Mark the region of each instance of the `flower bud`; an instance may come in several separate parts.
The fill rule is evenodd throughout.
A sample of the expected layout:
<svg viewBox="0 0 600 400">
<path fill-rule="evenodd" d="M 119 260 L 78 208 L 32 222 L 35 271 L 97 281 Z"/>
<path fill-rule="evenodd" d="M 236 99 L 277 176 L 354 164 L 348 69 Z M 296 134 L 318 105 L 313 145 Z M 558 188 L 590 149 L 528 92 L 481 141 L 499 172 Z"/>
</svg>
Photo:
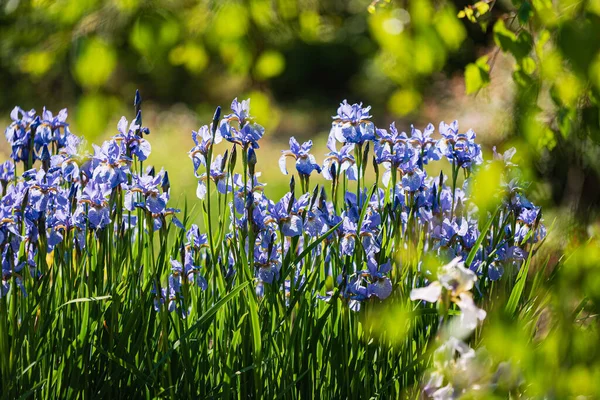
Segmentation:
<svg viewBox="0 0 600 400">
<path fill-rule="evenodd" d="M 222 158 L 220 167 L 221 171 L 224 171 L 226 166 L 228 155 L 228 150 L 226 150 Z"/>
<path fill-rule="evenodd" d="M 325 210 L 326 208 L 326 202 L 327 198 L 324 184 L 322 187 L 321 185 L 321 190 L 319 199 L 319 203 L 318 208 L 322 210 Z"/>
<path fill-rule="evenodd" d="M 309 210 L 311 210 L 316 202 L 319 192 L 319 185 L 316 185 L 313 191 L 311 198 L 310 204 L 309 206 Z"/>
<path fill-rule="evenodd" d="M 369 152 L 370 150 L 370 142 L 367 142 L 365 147 L 364 150 L 363 157 L 361 165 L 365 168 L 366 164 L 367 166 Z M 364 169 L 363 170 L 364 173 Z"/>
<path fill-rule="evenodd" d="M 134 105 L 136 116 L 140 110 L 141 106 L 142 99 L 140 93 L 138 89 L 136 89 L 136 91 L 134 99 Z"/>
<path fill-rule="evenodd" d="M 377 177 L 379 174 L 379 164 L 377 162 L 376 156 L 373 156 L 372 158 L 372 162 L 374 170 L 374 171 Z"/>
<path fill-rule="evenodd" d="M 213 120 L 211 125 L 213 138 L 213 140 L 215 135 L 217 128 L 218 130 L 218 122 L 220 118 L 221 112 L 221 107 L 219 106 L 217 106 L 213 116 Z"/>
<path fill-rule="evenodd" d="M 295 179 L 293 174 L 290 180 L 289 189 L 290 187 L 290 192 L 292 195 L 293 197 L 295 194 Z"/>
<path fill-rule="evenodd" d="M 230 158 L 229 164 L 231 171 L 233 171 L 235 167 L 237 160 L 237 146 L 234 145 L 232 151 Z"/>
<path fill-rule="evenodd" d="M 251 148 L 248 151 L 248 161 L 249 173 L 252 177 L 255 173 L 255 167 L 257 163 L 257 159 L 255 151 L 253 147 L 249 147 Z"/>
<path fill-rule="evenodd" d="M 168 173 L 169 172 L 165 171 L 163 177 L 161 185 L 162 189 L 164 193 L 168 192 L 170 188 L 170 183 Z"/>
<path fill-rule="evenodd" d="M 46 171 L 48 171 L 50 167 L 50 159 L 51 157 L 47 144 L 44 144 L 42 149 L 40 158 L 42 162 L 42 168 Z"/>
<path fill-rule="evenodd" d="M 135 124 L 141 127 L 142 121 L 142 111 L 140 110 L 136 113 Z"/>
</svg>

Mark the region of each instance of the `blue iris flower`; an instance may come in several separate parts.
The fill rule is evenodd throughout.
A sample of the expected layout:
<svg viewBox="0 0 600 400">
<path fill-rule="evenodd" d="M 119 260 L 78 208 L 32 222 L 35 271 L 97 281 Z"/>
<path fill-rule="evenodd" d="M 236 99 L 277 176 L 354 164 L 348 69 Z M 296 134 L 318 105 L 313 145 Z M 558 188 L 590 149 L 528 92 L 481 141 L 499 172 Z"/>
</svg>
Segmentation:
<svg viewBox="0 0 600 400">
<path fill-rule="evenodd" d="M 284 236 L 290 237 L 299 236 L 303 230 L 303 225 L 302 218 L 293 211 L 296 200 L 292 198 L 291 193 L 287 193 L 279 202 L 271 207 L 271 215 L 277 222 Z M 293 204 L 290 206 L 290 201 Z"/>
<path fill-rule="evenodd" d="M 141 127 L 137 124 L 135 119 L 128 127 L 128 120 L 123 116 L 118 123 L 118 134 L 113 137 L 117 141 L 122 141 L 129 154 L 136 156 L 138 160 L 145 161 L 151 153 L 151 147 L 150 143 L 139 135 L 138 132 Z"/>
<path fill-rule="evenodd" d="M 301 145 L 297 142 L 295 138 L 291 137 L 289 142 L 290 146 L 290 150 L 282 150 L 282 155 L 279 160 L 279 165 L 283 174 L 287 175 L 288 173 L 286 167 L 286 157 L 293 157 L 296 161 L 296 169 L 300 175 L 309 176 L 315 169 L 319 174 L 321 171 L 321 167 L 317 164 L 314 156 L 309 153 L 312 146 L 312 140 L 305 142 Z"/>
<path fill-rule="evenodd" d="M 220 194 L 225 194 L 232 191 L 231 181 L 227 172 L 223 167 L 223 156 L 219 154 L 211 164 L 210 169 L 210 179 L 216 184 L 217 190 Z M 206 184 L 207 174 L 203 173 L 199 178 L 196 194 L 199 199 L 205 199 L 207 192 L 207 188 Z"/>
<path fill-rule="evenodd" d="M 194 148 L 189 151 L 188 156 L 192 159 L 194 167 L 194 172 L 198 178 L 197 171 L 201 165 L 206 166 L 206 161 L 210 147 L 214 144 L 220 143 L 222 139 L 221 133 L 217 130 L 215 133 L 214 141 L 212 134 L 212 123 L 211 126 L 204 125 L 197 131 L 192 131 L 192 138 L 195 144 Z"/>
<path fill-rule="evenodd" d="M 262 137 L 264 133 L 264 128 L 259 124 L 248 122 L 252 119 L 249 114 L 249 99 L 238 103 L 237 98 L 232 101 L 231 108 L 233 113 L 225 116 L 221 121 L 219 128 L 221 136 L 226 140 L 232 143 L 238 144 L 244 147 L 250 146 L 253 148 L 259 148 L 258 142 Z M 237 127 L 231 124 L 237 122 Z"/>
<path fill-rule="evenodd" d="M 340 173 L 346 172 L 346 177 L 350 180 L 356 180 L 358 174 L 354 157 L 352 153 L 354 149 L 354 144 L 352 143 L 345 144 L 338 152 L 337 149 L 335 135 L 330 135 L 328 139 L 327 146 L 330 151 L 326 156 L 323 165 L 323 175 L 326 179 L 331 180 L 334 178 L 331 174 L 331 166 L 335 164 L 336 171 Z"/>
<path fill-rule="evenodd" d="M 132 160 L 126 154 L 122 145 L 115 140 L 105 141 L 102 147 L 93 145 L 95 152 L 93 159 L 93 165 L 98 164 L 93 170 L 92 179 L 99 183 L 108 185 L 111 189 L 123 183 L 127 182 L 127 176 L 129 172 L 129 166 Z"/>
<path fill-rule="evenodd" d="M 330 134 L 342 143 L 352 143 L 361 144 L 366 141 L 375 139 L 375 128 L 373 123 L 369 119 L 372 117 L 369 113 L 371 106 L 363 108 L 361 103 L 349 105 L 345 99 L 340 105 L 337 111 L 337 115 L 332 117 L 334 119 Z"/>
</svg>

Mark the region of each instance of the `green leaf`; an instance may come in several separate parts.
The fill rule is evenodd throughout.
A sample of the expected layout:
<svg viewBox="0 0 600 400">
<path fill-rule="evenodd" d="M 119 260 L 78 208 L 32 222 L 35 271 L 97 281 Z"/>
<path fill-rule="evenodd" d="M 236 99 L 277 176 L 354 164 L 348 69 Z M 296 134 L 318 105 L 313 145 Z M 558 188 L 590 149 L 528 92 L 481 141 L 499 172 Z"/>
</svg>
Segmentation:
<svg viewBox="0 0 600 400">
<path fill-rule="evenodd" d="M 465 262 L 465 266 L 469 267 L 474 259 L 479 247 L 485 238 L 488 232 L 500 209 L 501 208 L 497 208 L 494 214 L 488 220 L 486 224 L 482 230 L 477 240 L 474 245 L 471 249 Z"/>
<path fill-rule="evenodd" d="M 297 257 L 293 260 L 292 265 L 294 265 L 301 261 L 303 258 L 319 244 L 324 240 L 332 233 L 341 225 L 343 221 L 341 221 L 333 227 L 329 229 L 329 230 L 307 246 Z"/>
<path fill-rule="evenodd" d="M 181 345 L 181 341 L 187 338 L 195 331 L 208 325 L 212 318 L 220 308 L 230 301 L 251 282 L 246 281 L 235 288 L 229 293 L 218 301 L 203 314 L 187 331 L 182 334 L 179 338 L 161 359 L 157 362 L 152 371 L 152 373 L 156 372 L 161 365 L 164 364 L 171 354 Z"/>
<path fill-rule="evenodd" d="M 466 93 L 469 94 L 475 93 L 488 85 L 490 81 L 489 72 L 490 68 L 487 62 L 487 55 L 479 59 L 474 63 L 468 64 L 465 70 L 465 79 Z"/>
<path fill-rule="evenodd" d="M 524 25 L 528 22 L 533 13 L 532 10 L 531 5 L 528 1 L 524 1 L 519 8 L 518 13 L 518 18 L 520 23 Z"/>
<path fill-rule="evenodd" d="M 533 251 L 530 251 L 528 257 L 526 261 L 521 267 L 518 274 L 515 285 L 513 288 L 505 309 L 508 314 L 511 315 L 515 312 L 525 286 Z"/>
<path fill-rule="evenodd" d="M 111 298 L 110 294 L 105 296 L 91 297 L 74 299 L 69 301 L 68 301 L 57 308 L 59 309 L 67 305 L 75 303 L 88 302 L 100 301 L 109 299 Z"/>
<path fill-rule="evenodd" d="M 84 87 L 96 88 L 102 86 L 109 78 L 117 64 L 117 55 L 115 49 L 103 41 L 97 38 L 93 38 L 85 41 L 82 47 L 82 50 L 75 61 L 74 72 L 77 79 Z"/>
<path fill-rule="evenodd" d="M 533 45 L 533 40 L 531 35 L 528 31 L 524 30 L 521 31 L 518 36 L 506 27 L 503 20 L 499 20 L 494 26 L 493 30 L 494 34 L 494 39 L 497 45 L 505 52 L 509 52 L 518 60 L 529 55 Z"/>
</svg>

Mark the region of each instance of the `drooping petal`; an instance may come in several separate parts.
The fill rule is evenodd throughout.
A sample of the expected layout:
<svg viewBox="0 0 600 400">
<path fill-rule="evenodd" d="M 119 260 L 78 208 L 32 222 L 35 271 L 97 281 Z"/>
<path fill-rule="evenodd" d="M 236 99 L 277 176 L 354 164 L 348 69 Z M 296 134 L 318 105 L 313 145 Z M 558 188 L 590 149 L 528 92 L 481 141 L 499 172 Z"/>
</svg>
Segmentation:
<svg viewBox="0 0 600 400">
<path fill-rule="evenodd" d="M 204 200 L 206 196 L 207 190 L 206 185 L 202 179 L 198 181 L 198 185 L 197 187 L 196 194 L 199 199 Z"/>
<path fill-rule="evenodd" d="M 435 281 L 426 287 L 412 289 L 410 294 L 410 298 L 412 301 L 419 300 L 423 300 L 432 303 L 434 303 L 438 301 L 441 295 L 442 291 L 442 287 L 439 282 Z"/>
</svg>

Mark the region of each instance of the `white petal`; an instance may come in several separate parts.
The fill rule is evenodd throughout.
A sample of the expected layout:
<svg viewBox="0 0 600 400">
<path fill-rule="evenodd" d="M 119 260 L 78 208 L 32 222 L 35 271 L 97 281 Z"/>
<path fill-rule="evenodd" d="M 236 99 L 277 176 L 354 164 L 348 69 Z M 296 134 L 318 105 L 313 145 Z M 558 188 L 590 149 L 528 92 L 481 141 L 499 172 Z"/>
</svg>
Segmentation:
<svg viewBox="0 0 600 400">
<path fill-rule="evenodd" d="M 279 159 L 279 165 L 281 172 L 285 175 L 287 175 L 288 174 L 286 166 L 286 156 L 284 153 Z"/>
<path fill-rule="evenodd" d="M 411 291 L 410 296 L 410 300 L 414 301 L 418 299 L 433 303 L 438 301 L 441 295 L 442 287 L 439 282 L 435 281 L 426 287 L 422 288 L 416 288 Z"/>
<path fill-rule="evenodd" d="M 198 183 L 198 184 L 196 192 L 198 198 L 202 200 L 206 197 L 207 190 L 206 186 L 202 180 L 201 179 Z"/>
</svg>

